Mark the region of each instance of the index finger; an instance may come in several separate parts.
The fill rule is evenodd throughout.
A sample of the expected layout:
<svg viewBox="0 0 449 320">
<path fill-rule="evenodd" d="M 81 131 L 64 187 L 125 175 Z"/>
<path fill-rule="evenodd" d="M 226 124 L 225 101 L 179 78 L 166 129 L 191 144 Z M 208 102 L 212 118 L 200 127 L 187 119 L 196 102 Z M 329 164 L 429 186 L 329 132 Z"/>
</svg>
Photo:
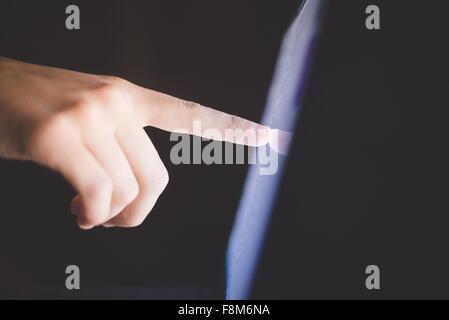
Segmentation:
<svg viewBox="0 0 449 320">
<path fill-rule="evenodd" d="M 223 141 L 252 146 L 259 146 L 266 145 L 269 141 L 271 132 L 270 128 L 234 115 L 232 115 L 192 102 L 184 100 L 161 93 L 132 85 L 130 91 L 132 101 L 137 108 L 139 121 L 141 121 L 142 126 L 153 126 L 169 132 L 184 133 L 190 134 L 213 140 Z"/>
</svg>

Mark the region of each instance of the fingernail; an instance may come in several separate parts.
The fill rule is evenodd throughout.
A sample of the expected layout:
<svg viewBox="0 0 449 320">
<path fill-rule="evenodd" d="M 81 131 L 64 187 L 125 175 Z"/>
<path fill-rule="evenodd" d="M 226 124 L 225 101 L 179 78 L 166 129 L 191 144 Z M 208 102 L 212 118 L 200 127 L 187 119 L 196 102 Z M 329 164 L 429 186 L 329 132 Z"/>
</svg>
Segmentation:
<svg viewBox="0 0 449 320">
<path fill-rule="evenodd" d="M 92 230 L 94 227 L 95 226 L 85 225 L 78 224 L 80 229 L 85 230 L 85 231 Z"/>
<path fill-rule="evenodd" d="M 287 155 L 292 139 L 293 136 L 291 132 L 283 131 L 284 130 L 273 129 L 272 131 L 271 129 L 270 142 L 270 146 L 277 152 L 283 155 Z"/>
</svg>

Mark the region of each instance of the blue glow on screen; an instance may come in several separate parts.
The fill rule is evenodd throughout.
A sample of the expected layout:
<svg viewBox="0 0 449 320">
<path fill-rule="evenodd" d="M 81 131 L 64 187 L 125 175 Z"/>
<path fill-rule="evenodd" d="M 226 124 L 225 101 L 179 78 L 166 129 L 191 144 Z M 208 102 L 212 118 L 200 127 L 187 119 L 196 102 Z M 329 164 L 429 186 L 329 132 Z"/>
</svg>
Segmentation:
<svg viewBox="0 0 449 320">
<path fill-rule="evenodd" d="M 287 157 L 279 155 L 278 169 L 276 174 L 269 176 L 260 175 L 260 164 L 255 164 L 250 167 L 248 175 L 234 225 L 229 242 L 227 256 L 227 288 L 226 297 L 230 300 L 239 300 L 249 298 L 253 280 L 273 206 L 276 198 L 277 189 L 283 173 Z M 315 41 L 321 21 L 321 15 L 325 0 L 305 0 L 298 15 L 287 33 L 284 39 L 272 86 L 270 90 L 263 120 L 263 124 L 290 132 L 294 131 L 295 124 L 300 111 L 300 103 L 305 90 L 308 71 L 312 61 L 312 57 Z"/>
</svg>

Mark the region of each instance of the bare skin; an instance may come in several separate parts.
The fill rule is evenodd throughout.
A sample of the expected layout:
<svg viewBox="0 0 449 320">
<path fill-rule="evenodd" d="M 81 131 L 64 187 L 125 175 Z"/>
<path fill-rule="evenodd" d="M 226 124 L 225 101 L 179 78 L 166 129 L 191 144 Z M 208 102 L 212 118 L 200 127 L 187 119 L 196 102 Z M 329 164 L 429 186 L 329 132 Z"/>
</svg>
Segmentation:
<svg viewBox="0 0 449 320">
<path fill-rule="evenodd" d="M 244 119 L 137 86 L 119 78 L 86 74 L 65 70 L 34 65 L 0 58 L 0 158 L 33 161 L 59 172 L 74 188 L 78 194 L 71 203 L 72 212 L 77 215 L 78 223 L 82 229 L 90 229 L 97 226 L 135 227 L 141 224 L 150 212 L 169 181 L 169 175 L 154 146 L 142 127 L 151 126 L 168 131 L 191 131 L 193 121 L 200 121 L 203 129 L 214 128 L 223 132 L 227 129 L 254 129 L 258 134 L 258 145 L 267 144 L 270 134 L 270 129 Z M 244 141 L 230 141 L 240 143 Z"/>
</svg>

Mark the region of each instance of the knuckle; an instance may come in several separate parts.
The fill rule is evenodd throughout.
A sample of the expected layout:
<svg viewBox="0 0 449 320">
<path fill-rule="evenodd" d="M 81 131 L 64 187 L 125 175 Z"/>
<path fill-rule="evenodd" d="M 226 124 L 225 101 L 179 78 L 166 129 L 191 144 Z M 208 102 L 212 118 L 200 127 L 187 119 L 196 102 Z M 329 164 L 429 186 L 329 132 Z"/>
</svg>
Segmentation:
<svg viewBox="0 0 449 320">
<path fill-rule="evenodd" d="M 106 82 L 115 86 L 121 87 L 122 86 L 126 86 L 128 83 L 129 82 L 124 79 L 116 76 L 104 76 L 104 78 L 106 81 Z"/>
<path fill-rule="evenodd" d="M 112 122 L 118 114 L 122 114 L 125 109 L 126 111 L 126 100 L 118 87 L 114 85 L 106 83 L 107 84 L 102 83 L 84 94 L 79 100 L 73 103 L 69 109 L 81 123 L 93 124 L 95 125 L 100 122 L 104 124 L 107 123 Z"/>
<path fill-rule="evenodd" d="M 90 98 L 86 98 L 79 101 L 74 104 L 73 109 L 76 116 L 78 118 L 84 123 L 91 123 L 96 122 L 102 119 L 103 114 L 99 104 L 95 102 L 95 100 Z"/>
<path fill-rule="evenodd" d="M 112 182 L 110 178 L 106 176 L 100 175 L 90 181 L 90 183 L 86 186 L 84 192 L 89 202 L 90 201 L 97 203 L 104 203 L 104 201 L 110 201 L 110 195 L 112 191 Z M 109 212 L 102 212 L 94 211 L 91 209 L 86 212 L 84 219 L 85 224 L 90 225 L 96 226 L 102 224 L 107 219 Z"/>
<path fill-rule="evenodd" d="M 134 201 L 137 197 L 139 193 L 139 187 L 135 179 L 134 179 L 127 183 L 121 184 L 114 189 L 114 200 L 116 203 L 116 205 L 121 207 L 129 204 Z"/>
<path fill-rule="evenodd" d="M 126 110 L 126 106 L 127 104 L 124 96 L 125 92 L 124 92 L 122 84 L 118 84 L 119 80 L 113 80 L 115 81 L 105 83 L 95 88 L 92 92 L 93 100 L 97 102 L 98 105 L 102 107 L 107 108 L 108 112 L 115 112 L 120 113 Z"/>
<path fill-rule="evenodd" d="M 230 128 L 242 128 L 243 124 L 243 119 L 239 117 L 234 115 L 230 115 L 228 120 L 228 124 L 227 127 Z"/>
<path fill-rule="evenodd" d="M 177 101 L 178 105 L 193 115 L 197 115 L 200 111 L 202 108 L 202 106 L 198 103 L 192 101 L 180 99 L 177 99 Z"/>
<path fill-rule="evenodd" d="M 128 214 L 124 213 L 120 216 L 120 219 L 118 223 L 121 227 L 128 228 L 134 228 L 139 226 L 143 224 L 154 205 L 155 197 L 163 192 L 169 182 L 169 175 L 164 165 L 155 173 L 150 175 L 141 181 L 140 188 L 140 193 L 142 194 L 142 198 L 138 201 L 142 201 L 143 207 L 137 212 L 128 212 Z"/>
<path fill-rule="evenodd" d="M 119 91 L 119 87 L 117 85 L 110 83 L 102 83 L 102 84 L 93 89 L 92 92 L 97 98 L 107 100 L 107 101 L 111 100 L 116 97 Z"/>
<path fill-rule="evenodd" d="M 166 188 L 169 182 L 169 174 L 166 168 L 164 167 L 163 167 L 159 170 L 159 174 L 158 178 L 159 182 L 159 186 L 161 187 L 162 191 Z"/>
<path fill-rule="evenodd" d="M 197 103 L 192 101 L 182 99 L 178 99 L 178 103 L 185 107 L 189 109 L 197 109 L 201 106 Z"/>
<path fill-rule="evenodd" d="M 111 193 L 113 188 L 112 180 L 107 176 L 105 175 L 99 175 L 99 176 L 93 179 L 92 180 L 87 186 L 85 191 L 87 196 L 97 199 L 103 199 L 107 197 L 107 195 Z"/>
<path fill-rule="evenodd" d="M 142 191 L 146 193 L 147 194 L 151 192 L 159 193 L 159 194 L 163 192 L 167 186 L 169 182 L 169 175 L 167 169 L 163 166 L 157 170 L 151 175 L 146 178 L 143 183 L 142 187 Z"/>
</svg>

